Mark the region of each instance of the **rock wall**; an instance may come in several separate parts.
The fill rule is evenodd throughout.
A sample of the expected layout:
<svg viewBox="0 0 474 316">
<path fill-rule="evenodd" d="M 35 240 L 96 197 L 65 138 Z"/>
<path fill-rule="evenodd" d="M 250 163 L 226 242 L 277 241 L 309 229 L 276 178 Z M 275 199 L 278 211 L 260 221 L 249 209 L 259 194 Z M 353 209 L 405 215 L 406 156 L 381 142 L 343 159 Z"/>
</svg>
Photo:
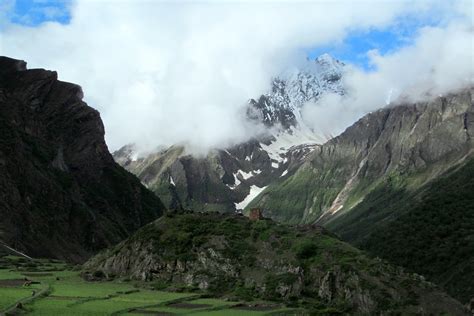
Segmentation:
<svg viewBox="0 0 474 316">
<path fill-rule="evenodd" d="M 83 91 L 78 85 L 57 80 L 57 72 L 40 69 L 27 70 L 25 62 L 0 56 L 0 239 L 7 244 L 32 256 L 41 256 L 82 261 L 98 250 L 119 242 L 140 227 L 160 216 L 164 208 L 159 199 L 145 188 L 136 178 L 114 162 L 104 140 L 104 129 L 99 113 L 82 101 Z"/>
</svg>

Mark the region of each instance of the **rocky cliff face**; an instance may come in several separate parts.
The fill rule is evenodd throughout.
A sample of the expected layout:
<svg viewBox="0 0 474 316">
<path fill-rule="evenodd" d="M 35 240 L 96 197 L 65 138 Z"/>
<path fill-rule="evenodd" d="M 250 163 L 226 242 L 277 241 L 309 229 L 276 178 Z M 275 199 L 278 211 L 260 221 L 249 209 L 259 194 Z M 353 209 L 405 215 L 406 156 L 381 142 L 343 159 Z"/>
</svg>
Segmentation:
<svg viewBox="0 0 474 316">
<path fill-rule="evenodd" d="M 428 102 L 401 105 L 380 110 L 365 116 L 339 136 L 316 148 L 297 171 L 291 176 L 280 180 L 268 187 L 251 205 L 258 205 L 264 208 L 266 215 L 281 221 L 298 222 L 314 222 L 327 223 L 335 220 L 339 215 L 347 213 L 356 205 L 362 201 L 367 194 L 388 180 L 396 181 L 410 190 L 421 186 L 450 168 L 462 162 L 472 154 L 473 144 L 471 136 L 474 132 L 474 112 L 472 90 L 467 90 L 458 93 L 436 98 Z"/>
<path fill-rule="evenodd" d="M 0 240 L 33 256 L 43 256 L 82 261 L 97 250 L 118 242 L 140 227 L 158 217 L 164 208 L 160 200 L 145 188 L 137 179 L 115 163 L 104 142 L 104 128 L 98 112 L 82 102 L 83 93 L 80 87 L 74 84 L 58 81 L 56 72 L 39 69 L 27 70 L 25 62 L 0 56 Z"/>
<path fill-rule="evenodd" d="M 271 84 L 271 90 L 256 100 L 249 100 L 248 119 L 262 123 L 269 128 L 268 133 L 244 143 L 224 149 L 214 150 L 205 157 L 194 157 L 185 153 L 184 147 L 176 146 L 138 158 L 132 145 L 125 146 L 113 154 L 117 162 L 136 175 L 171 208 L 180 207 L 212 211 L 221 211 L 232 212 L 243 208 L 269 184 L 279 179 L 288 177 L 303 162 L 303 158 L 326 139 L 306 126 L 301 117 L 301 108 L 308 101 L 316 102 L 326 92 L 343 94 L 342 80 L 344 65 L 330 56 L 325 54 L 312 61 L 308 61 L 303 68 L 289 71 L 275 78 Z"/>
<path fill-rule="evenodd" d="M 189 213 L 170 213 L 142 229 L 129 239 L 93 258 L 85 264 L 85 277 L 130 278 L 148 281 L 161 287 L 196 289 L 220 296 L 237 297 L 244 300 L 259 299 L 280 301 L 305 308 L 314 313 L 387 315 L 412 313 L 422 315 L 446 313 L 453 315 L 466 315 L 465 308 L 419 276 L 406 273 L 379 260 L 372 260 L 356 249 L 340 241 L 321 227 L 308 225 L 295 227 L 279 225 L 269 220 L 251 221 L 243 216 Z"/>
</svg>

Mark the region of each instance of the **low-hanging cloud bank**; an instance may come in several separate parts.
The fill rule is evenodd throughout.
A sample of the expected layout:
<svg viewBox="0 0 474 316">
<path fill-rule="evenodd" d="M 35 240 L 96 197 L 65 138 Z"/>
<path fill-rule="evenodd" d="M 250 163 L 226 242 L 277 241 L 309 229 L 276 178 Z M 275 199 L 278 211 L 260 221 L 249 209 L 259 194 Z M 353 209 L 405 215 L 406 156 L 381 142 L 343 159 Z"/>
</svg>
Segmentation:
<svg viewBox="0 0 474 316">
<path fill-rule="evenodd" d="M 454 15 L 463 15 L 470 1 L 367 1 L 358 3 L 348 0 L 339 1 L 291 2 L 272 2 L 264 1 L 195 3 L 191 2 L 137 1 L 104 2 L 100 1 L 76 1 L 71 8 L 72 19 L 69 24 L 47 23 L 35 28 L 5 24 L 0 31 L 0 54 L 27 60 L 30 67 L 39 67 L 58 70 L 60 79 L 82 84 L 88 104 L 100 110 L 106 129 L 106 139 L 112 150 L 128 143 L 136 143 L 143 148 L 183 143 L 203 151 L 213 147 L 221 147 L 248 139 L 260 129 L 246 121 L 243 111 L 247 99 L 256 97 L 267 90 L 271 77 L 304 58 L 303 49 L 340 41 L 351 31 L 386 27 L 405 16 Z M 399 73 L 397 65 L 408 61 L 414 63 L 408 47 L 406 52 L 402 51 L 387 56 L 371 55 L 377 70 L 368 74 L 356 69 L 346 79 L 355 103 L 351 103 L 329 96 L 319 104 L 305 106 L 305 116 L 316 128 L 325 128 L 323 122 L 339 119 L 335 114 L 342 109 L 348 112 L 342 121 L 332 125 L 348 125 L 363 113 L 380 105 L 380 97 L 386 97 L 386 88 L 399 93 L 412 85 L 405 84 L 410 74 Z M 418 60 L 424 60 L 424 56 L 431 48 L 427 52 L 414 48 Z M 431 60 L 423 69 L 424 74 L 435 61 Z M 446 45 L 442 44 L 433 49 L 444 49 Z M 439 32 L 451 32 L 440 27 Z M 435 29 L 422 32 L 436 33 Z M 372 83 L 370 88 L 362 83 Z"/>
<path fill-rule="evenodd" d="M 402 102 L 416 102 L 430 99 L 451 92 L 468 87 L 474 87 L 474 27 L 471 20 L 461 19 L 442 27 L 428 27 L 421 29 L 413 45 L 383 56 L 376 51 L 369 52 L 369 57 L 375 70 L 367 72 L 350 66 L 344 77 L 344 84 L 347 90 L 346 96 L 327 94 L 316 103 L 309 103 L 304 105 L 302 110 L 304 119 L 311 127 L 324 133 L 331 133 L 335 135 L 341 132 L 358 118 L 387 104 L 395 105 Z"/>
</svg>

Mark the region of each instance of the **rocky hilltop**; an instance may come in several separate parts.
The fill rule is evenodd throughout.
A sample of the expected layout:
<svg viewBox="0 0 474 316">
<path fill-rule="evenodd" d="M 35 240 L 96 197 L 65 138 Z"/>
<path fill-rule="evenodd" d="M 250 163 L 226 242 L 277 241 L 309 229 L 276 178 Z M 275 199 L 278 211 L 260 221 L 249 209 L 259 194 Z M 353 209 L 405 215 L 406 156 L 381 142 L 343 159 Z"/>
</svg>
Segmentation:
<svg viewBox="0 0 474 316">
<path fill-rule="evenodd" d="M 56 72 L 39 69 L 27 70 L 25 62 L 0 56 L 0 240 L 9 246 L 25 252 L 32 256 L 40 256 L 82 261 L 98 250 L 121 241 L 140 227 L 160 216 L 164 207 L 158 198 L 150 192 L 132 175 L 115 163 L 104 142 L 104 128 L 98 112 L 82 101 L 83 93 L 79 86 L 58 80 Z"/>
<path fill-rule="evenodd" d="M 406 314 L 429 315 L 434 314 L 467 315 L 466 309 L 418 275 L 410 274 L 379 260 L 370 259 L 358 250 L 341 241 L 321 227 L 312 225 L 292 226 L 281 225 L 266 219 L 252 221 L 243 216 L 211 213 L 180 213 L 172 212 L 146 226 L 124 242 L 94 257 L 84 265 L 84 276 L 89 279 L 129 278 L 143 280 L 161 288 L 199 290 L 215 295 L 244 300 L 262 299 L 282 302 L 294 307 L 302 307 L 315 314 L 365 314 L 370 315 Z"/>
</svg>

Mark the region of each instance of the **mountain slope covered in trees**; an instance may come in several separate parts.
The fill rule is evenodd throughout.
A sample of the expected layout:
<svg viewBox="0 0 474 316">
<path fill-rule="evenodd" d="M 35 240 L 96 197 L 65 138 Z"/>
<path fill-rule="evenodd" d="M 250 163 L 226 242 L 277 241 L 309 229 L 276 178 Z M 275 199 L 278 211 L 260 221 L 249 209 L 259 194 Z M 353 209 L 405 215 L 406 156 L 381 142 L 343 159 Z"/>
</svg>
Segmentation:
<svg viewBox="0 0 474 316">
<path fill-rule="evenodd" d="M 474 295 L 474 158 L 470 160 L 461 166 L 456 167 L 415 193 L 411 194 L 398 190 L 388 183 L 384 190 L 380 190 L 369 195 L 364 202 L 354 208 L 353 212 L 358 215 L 348 217 L 331 227 L 346 239 L 376 255 L 421 274 L 443 287 L 453 296 L 466 304 Z M 365 219 L 371 217 L 373 213 L 382 212 L 388 208 L 392 212 L 392 218 L 386 219 L 383 224 L 374 227 Z M 363 223 L 368 227 L 364 230 L 369 233 L 363 233 L 355 226 Z"/>
</svg>

